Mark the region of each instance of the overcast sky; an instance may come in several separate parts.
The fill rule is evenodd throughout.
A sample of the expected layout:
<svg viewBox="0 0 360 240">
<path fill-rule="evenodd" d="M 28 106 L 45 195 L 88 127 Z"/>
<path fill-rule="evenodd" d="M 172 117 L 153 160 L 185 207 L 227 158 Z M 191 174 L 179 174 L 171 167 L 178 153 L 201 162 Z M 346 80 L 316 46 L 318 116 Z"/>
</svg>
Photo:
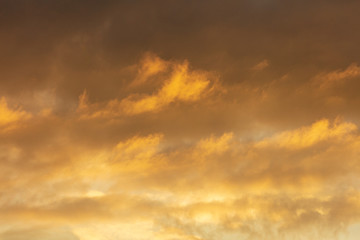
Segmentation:
<svg viewBox="0 0 360 240">
<path fill-rule="evenodd" d="M 5 240 L 227 240 L 357 240 L 360 234 L 360 3 L 355 0 L 286 1 L 282 0 L 184 0 L 122 1 L 90 0 L 0 0 L 0 239 Z"/>
</svg>

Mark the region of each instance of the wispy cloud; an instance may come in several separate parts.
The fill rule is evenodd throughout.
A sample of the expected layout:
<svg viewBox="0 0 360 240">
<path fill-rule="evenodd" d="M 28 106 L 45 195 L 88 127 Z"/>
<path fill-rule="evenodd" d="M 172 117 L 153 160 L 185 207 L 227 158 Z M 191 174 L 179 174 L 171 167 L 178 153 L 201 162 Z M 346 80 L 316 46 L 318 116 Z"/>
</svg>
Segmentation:
<svg viewBox="0 0 360 240">
<path fill-rule="evenodd" d="M 326 73 L 322 73 L 317 75 L 314 79 L 315 83 L 319 85 L 320 89 L 327 89 L 338 85 L 343 83 L 352 78 L 355 78 L 360 76 L 360 67 L 355 63 L 353 63 L 344 70 L 341 69 Z"/>
<path fill-rule="evenodd" d="M 140 84 L 139 81 L 143 82 L 151 76 L 155 76 L 160 72 L 167 71 L 167 76 L 160 76 L 161 82 L 160 87 L 149 94 L 132 94 L 122 100 L 114 99 L 105 104 L 105 106 L 99 108 L 94 104 L 89 107 L 88 99 L 88 95 L 86 91 L 79 97 L 79 104 L 78 111 L 82 113 L 82 117 L 88 118 L 125 115 L 135 115 L 150 112 L 157 112 L 162 110 L 171 104 L 178 102 L 180 103 L 193 102 L 197 101 L 212 92 L 216 86 L 217 80 L 215 75 L 206 71 L 190 70 L 189 65 L 187 61 L 181 63 L 177 62 L 165 61 L 154 55 L 147 54 L 141 62 L 138 75 L 131 83 L 131 87 Z"/>
<path fill-rule="evenodd" d="M 13 109 L 9 108 L 6 100 L 3 96 L 0 100 L 0 131 L 5 129 L 10 129 L 16 126 L 14 124 L 27 119 L 31 117 L 31 114 L 26 112 L 26 111 L 19 109 Z"/>
<path fill-rule="evenodd" d="M 269 61 L 266 59 L 263 60 L 252 67 L 251 69 L 255 71 L 261 71 L 268 67 L 269 65 Z"/>
</svg>

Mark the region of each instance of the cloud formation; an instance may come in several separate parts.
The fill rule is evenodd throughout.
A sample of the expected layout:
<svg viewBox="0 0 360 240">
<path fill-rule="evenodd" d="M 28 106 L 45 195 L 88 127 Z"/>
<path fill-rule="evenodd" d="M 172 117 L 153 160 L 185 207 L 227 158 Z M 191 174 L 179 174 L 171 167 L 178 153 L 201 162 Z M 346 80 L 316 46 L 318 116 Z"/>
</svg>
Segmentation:
<svg viewBox="0 0 360 240">
<path fill-rule="evenodd" d="M 349 79 L 355 78 L 360 76 L 360 67 L 357 66 L 357 64 L 353 63 L 344 70 L 338 70 L 327 73 L 323 73 L 318 75 L 315 77 L 315 81 L 319 84 L 320 89 L 324 89 L 334 87 L 344 82 Z"/>
<path fill-rule="evenodd" d="M 288 239 L 305 230 L 302 240 L 318 235 L 336 240 L 348 225 L 356 223 L 360 217 L 357 184 L 354 178 L 360 171 L 357 167 L 360 139 L 356 125 L 338 119 L 333 122 L 324 119 L 302 128 L 276 133 L 259 141 L 246 142 L 239 140 L 239 135 L 228 133 L 218 136 L 209 136 L 191 144 L 172 145 L 163 134 L 153 134 L 145 136 L 136 136 L 116 143 L 109 147 L 99 147 L 83 151 L 81 145 L 55 143 L 59 151 L 70 159 L 59 165 L 46 149 L 36 148 L 38 162 L 47 160 L 47 174 L 41 178 L 25 169 L 24 181 L 8 182 L 7 198 L 0 209 L 1 215 L 7 219 L 1 224 L 9 227 L 16 223 L 31 221 L 31 235 L 52 239 L 58 234 L 76 239 L 92 238 L 100 239 L 113 236 L 119 238 L 124 235 L 141 240 L 145 236 L 160 239 L 178 238 L 201 239 L 232 239 L 236 238 L 271 239 Z M 2 167 L 6 167 L 15 174 L 22 149 L 3 146 L 8 153 L 2 157 Z M 3 230 L 2 237 L 6 239 L 23 235 L 27 230 Z M 128 224 L 138 227 L 138 232 L 134 234 Z M 6 179 L 11 179 L 12 175 L 2 175 Z M 43 226 L 51 221 L 53 226 Z M 24 188 L 32 190 L 17 192 Z M 345 183 L 349 189 L 342 188 Z"/>
<path fill-rule="evenodd" d="M 252 70 L 256 71 L 260 71 L 268 67 L 269 65 L 268 59 L 267 61 L 266 59 L 262 61 L 252 67 Z"/>
<path fill-rule="evenodd" d="M 85 112 L 83 117 L 93 118 L 100 117 L 128 115 L 135 115 L 150 112 L 157 112 L 171 104 L 177 102 L 194 102 L 211 93 L 216 86 L 217 82 L 216 75 L 203 71 L 190 70 L 188 61 L 182 63 L 174 62 L 167 62 L 152 54 L 146 54 L 138 67 L 138 73 L 135 79 L 130 84 L 131 87 L 145 83 L 151 76 L 159 74 L 161 72 L 167 71 L 166 76 L 159 76 L 163 78 L 158 89 L 149 94 L 144 94 L 134 93 L 120 100 L 116 99 L 110 100 L 103 108 L 97 109 L 95 105 L 91 106 L 95 109 L 89 109 L 88 96 L 85 90 L 79 98 L 78 112 Z"/>
<path fill-rule="evenodd" d="M 31 114 L 28 113 L 23 110 L 19 109 L 13 109 L 9 108 L 6 100 L 3 96 L 0 100 L 0 131 L 3 130 L 10 129 L 16 126 L 14 126 L 14 125 L 22 120 L 25 120 L 31 117 Z"/>
<path fill-rule="evenodd" d="M 276 240 L 301 239 L 357 240 L 360 232 L 360 188 L 359 181 L 360 137 L 359 56 L 360 28 L 354 23 L 359 22 L 360 1 L 237 1 L 233 0 L 215 1 L 150 1 L 11 1 L 0 1 L 0 53 L 0 239 L 85 240 L 130 239 L 178 240 L 182 239 L 201 240 Z"/>
<path fill-rule="evenodd" d="M 294 149 L 302 148 L 311 146 L 325 140 L 338 137 L 342 137 L 355 130 L 357 130 L 357 126 L 351 123 L 342 123 L 334 122 L 333 126 L 328 126 L 330 125 L 329 120 L 325 119 L 316 122 L 309 127 L 305 127 L 294 131 L 285 132 L 275 136 L 270 139 L 263 140 L 257 145 L 260 147 L 266 147 L 272 144 L 275 146 L 280 147 Z"/>
</svg>

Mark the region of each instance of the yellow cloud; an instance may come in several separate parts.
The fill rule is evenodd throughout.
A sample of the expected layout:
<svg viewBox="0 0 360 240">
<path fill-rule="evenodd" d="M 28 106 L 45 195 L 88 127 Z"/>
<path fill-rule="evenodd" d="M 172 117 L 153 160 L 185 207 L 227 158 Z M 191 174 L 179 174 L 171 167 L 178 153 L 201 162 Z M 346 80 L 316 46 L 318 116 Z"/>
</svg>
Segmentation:
<svg viewBox="0 0 360 240">
<path fill-rule="evenodd" d="M 188 63 L 187 62 L 175 65 L 172 73 L 170 77 L 157 92 L 151 95 L 147 96 L 140 97 L 139 99 L 132 99 L 135 97 L 131 96 L 128 98 L 121 101 L 120 104 L 124 111 L 128 115 L 132 115 L 147 112 L 159 111 L 160 110 L 171 103 L 176 101 L 185 102 L 190 102 L 198 100 L 209 88 L 210 81 L 209 80 L 206 73 L 202 72 L 193 71 L 189 71 Z"/>
<path fill-rule="evenodd" d="M 150 230 L 153 225 L 151 221 L 136 221 L 138 222 L 118 223 L 98 223 L 100 222 L 89 224 L 84 224 L 76 226 L 72 229 L 73 233 L 77 236 L 79 240 L 98 240 L 121 239 L 130 239 L 134 240 L 151 239 L 155 239 L 152 232 Z M 138 230 L 134 232 L 134 228 Z"/>
<path fill-rule="evenodd" d="M 0 100 L 0 127 L 8 126 L 9 124 L 18 122 L 19 121 L 27 119 L 32 115 L 20 109 L 16 109 L 14 110 L 9 108 L 6 101 L 5 97 L 2 97 Z"/>
<path fill-rule="evenodd" d="M 131 94 L 122 100 L 114 99 L 108 102 L 104 107 L 100 107 L 99 104 L 89 104 L 86 90 L 79 98 L 78 112 L 80 112 L 82 118 L 108 117 L 122 115 L 135 115 L 148 112 L 157 112 L 175 102 L 195 102 L 213 91 L 216 80 L 214 75 L 204 71 L 190 70 L 188 61 L 180 63 L 162 60 L 156 56 L 150 55 L 143 60 L 140 74 L 131 85 L 139 85 L 145 81 L 140 79 L 146 79 L 151 76 L 156 76 L 158 73 L 166 70 L 169 76 L 162 80 L 162 84 L 159 89 L 150 94 Z"/>
<path fill-rule="evenodd" d="M 323 73 L 318 75 L 314 78 L 314 82 L 319 85 L 320 89 L 326 89 L 336 85 L 342 83 L 348 79 L 358 77 L 360 76 L 360 68 L 357 64 L 353 63 L 344 70 L 338 70 L 327 73 Z"/>
<path fill-rule="evenodd" d="M 149 52 L 145 54 L 140 63 L 140 66 L 138 67 L 138 71 L 137 75 L 135 79 L 131 84 L 132 87 L 140 85 L 147 81 L 149 78 L 159 73 L 163 72 L 167 70 L 170 64 L 170 63 L 164 60 L 152 53 Z"/>
<path fill-rule="evenodd" d="M 161 240 L 170 238 L 207 239 L 211 235 L 219 239 L 246 238 L 263 239 L 270 233 L 272 239 L 281 239 L 280 235 L 290 238 L 304 228 L 308 233 L 307 238 L 318 232 L 312 230 L 312 226 L 328 230 L 335 227 L 338 221 L 356 222 L 358 218 L 356 210 L 360 209 L 357 192 L 348 194 L 341 192 L 341 181 L 349 182 L 347 172 L 355 174 L 359 171 L 354 167 L 359 153 L 359 138 L 353 131 L 357 128 L 354 124 L 336 120 L 332 123 L 328 120 L 320 120 L 312 125 L 275 135 L 258 143 L 241 143 L 234 138 L 235 133 L 225 133 L 219 137 L 210 136 L 193 142 L 190 146 L 179 146 L 173 145 L 168 149 L 162 145 L 170 142 L 160 134 L 152 134 L 144 136 L 135 136 L 109 146 L 81 149 L 79 144 L 57 145 L 64 156 L 71 156 L 72 161 L 67 162 L 66 171 L 61 170 L 62 166 L 48 169 L 46 181 L 40 181 L 24 175 L 25 179 L 20 186 L 31 190 L 18 191 L 20 185 L 9 185 L 16 190 L 7 193 L 7 197 L 0 207 L 0 213 L 13 222 L 21 220 L 41 223 L 51 221 L 56 225 L 67 224 L 76 236 L 84 239 L 90 235 L 96 239 L 100 239 L 104 236 L 128 236 L 133 239 L 144 236 Z M 328 146 L 324 149 L 318 147 L 316 155 L 307 155 L 306 145 L 310 144 L 314 145 L 322 141 Z M 38 147 L 36 158 L 52 160 L 50 152 Z M 126 228 L 131 225 L 137 225 L 141 234 L 137 235 Z M 314 180 L 323 177 L 320 187 L 314 188 Z M 304 187 L 295 179 L 309 178 Z M 15 149 L 10 153 L 17 158 L 19 150 Z M 296 153 L 292 155 L 283 154 L 285 147 L 287 152 Z M 265 187 L 260 184 L 265 180 L 269 182 Z M 272 142 L 259 147 L 265 140 Z M 52 171 L 61 171 L 63 174 L 53 174 Z M 89 223 L 95 221 L 99 229 Z M 321 171 L 322 166 L 326 166 L 326 171 Z M 330 138 L 334 142 L 324 142 Z M 18 199 L 22 199 L 21 204 L 17 203 Z M 339 161 L 339 156 L 346 160 Z M 294 191 L 286 185 L 291 185 Z"/>
<path fill-rule="evenodd" d="M 143 175 L 149 174 L 154 170 L 156 170 L 155 165 L 158 169 L 163 162 L 161 154 L 161 141 L 163 138 L 163 134 L 152 134 L 147 136 L 136 136 L 118 143 L 112 148 L 106 148 L 99 150 L 82 150 L 85 152 L 77 152 L 73 154 L 76 161 L 74 161 L 72 171 L 75 171 L 77 176 L 84 179 L 99 178 L 99 179 L 116 177 L 119 173 L 124 174 L 142 173 Z"/>
<path fill-rule="evenodd" d="M 212 137 L 205 139 L 204 139 L 199 142 L 195 151 L 198 152 L 203 155 L 216 154 L 220 154 L 228 150 L 230 146 L 230 142 L 233 138 L 233 133 L 226 133 L 221 136 L 222 137 L 216 138 Z"/>
<path fill-rule="evenodd" d="M 311 146 L 322 141 L 332 138 L 337 137 L 341 137 L 357 129 L 357 127 L 354 123 L 342 122 L 335 121 L 331 126 L 329 120 L 324 119 L 314 123 L 310 126 L 305 127 L 291 131 L 286 131 L 269 138 L 263 140 L 259 142 L 256 146 L 261 148 L 266 147 L 277 147 L 295 149 L 299 149 Z"/>
<path fill-rule="evenodd" d="M 120 143 L 116 145 L 115 151 L 115 155 L 113 159 L 116 171 L 125 172 L 136 172 L 147 171 L 143 173 L 145 174 L 149 173 L 150 169 L 155 165 L 159 165 L 160 158 L 155 154 L 159 154 L 160 148 L 160 142 L 163 136 L 159 134 L 156 135 L 150 135 L 146 137 L 135 137 L 128 140 Z"/>
</svg>

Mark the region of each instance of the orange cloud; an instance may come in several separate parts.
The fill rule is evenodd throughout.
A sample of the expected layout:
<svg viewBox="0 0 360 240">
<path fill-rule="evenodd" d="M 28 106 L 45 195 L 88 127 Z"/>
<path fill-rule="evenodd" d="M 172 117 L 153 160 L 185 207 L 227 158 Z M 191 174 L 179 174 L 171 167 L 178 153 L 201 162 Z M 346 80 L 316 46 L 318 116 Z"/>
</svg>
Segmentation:
<svg viewBox="0 0 360 240">
<path fill-rule="evenodd" d="M 9 181 L 10 175 L 2 175 L 8 182 L 7 188 L 15 190 L 7 191 L 6 200 L 0 207 L 0 214 L 11 222 L 27 221 L 31 219 L 33 224 L 40 224 L 50 221 L 56 226 L 67 224 L 71 233 L 81 239 L 91 236 L 95 239 L 114 236 L 131 236 L 135 239 L 145 236 L 162 240 L 170 238 L 209 239 L 209 235 L 224 239 L 228 236 L 262 239 L 270 234 L 273 239 L 290 238 L 305 230 L 307 239 L 316 234 L 325 236 L 316 229 L 323 229 L 332 236 L 336 236 L 338 220 L 350 225 L 360 220 L 358 199 L 359 194 L 351 180 L 351 176 L 360 172 L 355 166 L 359 152 L 360 141 L 355 124 L 338 120 L 332 121 L 324 119 L 313 124 L 289 131 L 276 133 L 271 137 L 253 142 L 241 142 L 236 133 L 225 133 L 217 138 L 212 135 L 184 145 L 173 144 L 164 134 L 153 134 L 142 136 L 134 136 L 112 144 L 89 148 L 78 142 L 59 142 L 59 137 L 50 140 L 52 147 L 62 153 L 57 157 L 64 158 L 61 165 L 49 149 L 35 148 L 37 161 L 51 165 L 42 178 L 35 178 L 36 174 L 25 169 L 23 176 L 26 181 Z M 23 154 L 21 146 L 13 147 L 4 146 L 1 150 L 7 154 L 0 155 L 0 159 L 9 159 L 9 163 L 0 161 L 6 172 L 13 172 L 12 168 Z M 139 226 L 139 234 L 134 234 L 127 224 Z M 343 192 L 342 183 L 347 183 L 352 190 Z M 308 150 L 310 146 L 314 147 L 315 154 Z"/>
<path fill-rule="evenodd" d="M 216 138 L 213 137 L 201 140 L 197 145 L 195 151 L 197 153 L 199 153 L 205 156 L 210 154 L 214 154 L 218 153 L 219 154 L 223 153 L 229 149 L 231 142 L 232 139 L 233 141 L 233 133 L 226 133 L 221 136 L 222 137 Z"/>
<path fill-rule="evenodd" d="M 146 137 L 135 137 L 124 142 L 118 143 L 115 149 L 115 154 L 112 160 L 114 163 L 114 170 L 120 172 L 135 172 L 144 171 L 144 174 L 149 174 L 152 168 L 156 165 L 160 167 L 161 160 L 160 151 L 160 141 L 163 136 L 159 134 L 155 135 L 151 135 Z"/>
<path fill-rule="evenodd" d="M 91 106 L 95 109 L 91 110 L 88 101 L 88 96 L 86 90 L 79 98 L 78 112 L 81 112 L 83 118 L 91 118 L 103 116 L 126 115 L 135 115 L 148 112 L 158 112 L 173 103 L 178 102 L 195 102 L 212 92 L 215 86 L 216 80 L 214 75 L 204 71 L 190 70 L 189 67 L 189 63 L 186 61 L 182 63 L 171 62 L 167 62 L 153 55 L 146 55 L 146 56 L 142 63 L 140 72 L 137 79 L 132 82 L 132 85 L 138 85 L 149 77 L 157 74 L 167 69 L 169 73 L 169 77 L 165 78 L 162 82 L 161 87 L 150 94 L 132 94 L 121 100 L 115 99 L 108 102 L 105 107 L 99 108 L 95 103 Z"/>
<path fill-rule="evenodd" d="M 0 37 L 0 240 L 145 240 L 318 240 L 358 240 L 360 235 L 360 70 L 358 51 L 360 31 L 353 23 L 360 22 L 360 1 L 234 1 L 110 1 L 1 1 Z"/>
<path fill-rule="evenodd" d="M 298 149 L 308 147 L 328 139 L 337 137 L 341 137 L 350 133 L 356 130 L 357 126 L 352 123 L 343 122 L 343 123 L 335 121 L 331 127 L 329 120 L 324 119 L 314 123 L 309 127 L 305 127 L 296 130 L 284 132 L 267 139 L 263 140 L 257 144 L 257 147 L 263 148 L 264 147 L 278 147 L 294 149 Z"/>
<path fill-rule="evenodd" d="M 148 112 L 158 111 L 176 101 L 183 102 L 192 102 L 198 100 L 204 94 L 209 91 L 210 82 L 207 77 L 206 73 L 200 72 L 189 71 L 187 63 L 175 65 L 170 77 L 157 92 L 149 96 L 143 96 L 139 97 L 131 96 L 121 101 L 120 104 L 126 115 L 131 115 Z"/>
<path fill-rule="evenodd" d="M 152 53 L 148 52 L 144 56 L 141 61 L 138 68 L 138 72 L 136 77 L 132 83 L 131 84 L 132 88 L 140 85 L 144 83 L 149 80 L 149 78 L 160 73 L 166 71 L 171 63 L 164 60 Z"/>
<path fill-rule="evenodd" d="M 326 89 L 342 83 L 352 78 L 359 77 L 360 75 L 360 68 L 357 64 L 353 63 L 344 70 L 336 70 L 328 73 L 324 73 L 317 75 L 314 79 L 315 83 L 319 85 L 320 89 Z"/>
<path fill-rule="evenodd" d="M 20 121 L 25 120 L 31 117 L 31 114 L 30 114 L 23 110 L 19 109 L 10 109 L 8 106 L 6 99 L 3 96 L 0 100 L 0 129 L 1 127 L 3 128 L 5 127 L 9 129 L 10 128 L 15 126 L 11 126 L 11 124 L 14 124 Z"/>
<path fill-rule="evenodd" d="M 252 70 L 256 71 L 260 71 L 268 67 L 269 65 L 269 61 L 266 59 L 262 61 L 252 67 Z"/>
</svg>

